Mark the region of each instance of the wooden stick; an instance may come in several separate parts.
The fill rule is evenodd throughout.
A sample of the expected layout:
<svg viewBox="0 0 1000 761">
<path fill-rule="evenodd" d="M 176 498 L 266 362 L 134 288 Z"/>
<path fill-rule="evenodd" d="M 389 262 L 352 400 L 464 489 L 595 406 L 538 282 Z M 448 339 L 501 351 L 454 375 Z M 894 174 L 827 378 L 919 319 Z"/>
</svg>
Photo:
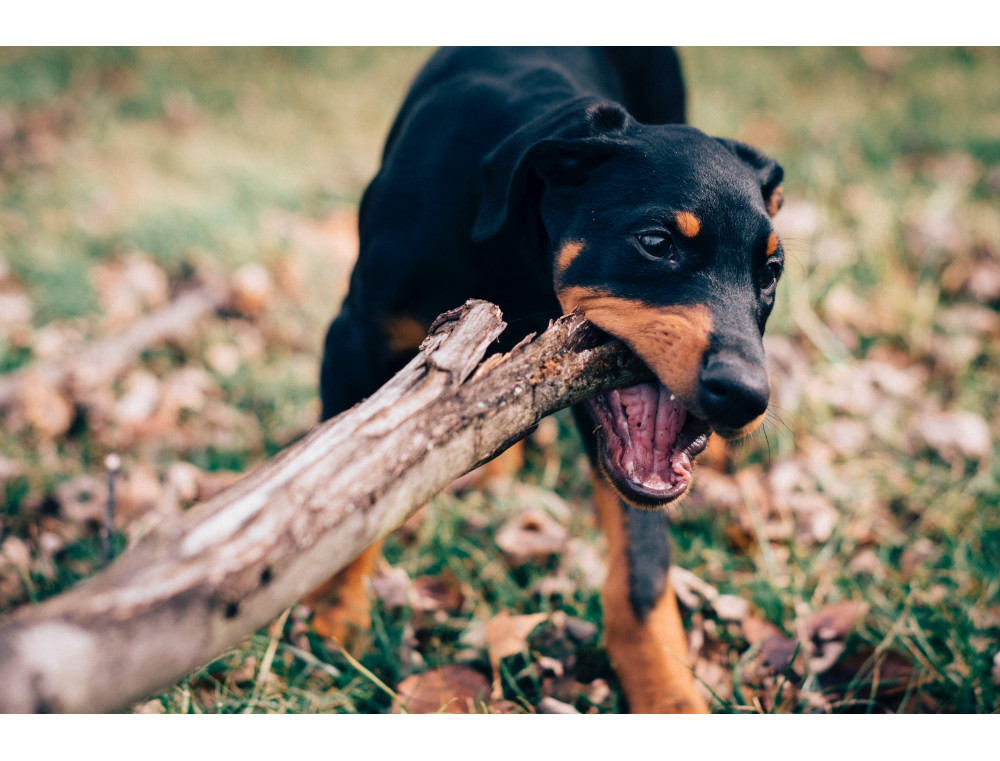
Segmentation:
<svg viewBox="0 0 1000 761">
<path fill-rule="evenodd" d="M 528 337 L 507 355 L 481 359 L 505 326 L 497 306 L 472 301 L 437 318 L 417 357 L 369 399 L 315 429 L 211 501 L 198 506 L 140 540 L 105 571 L 56 598 L 23 610 L 0 624 L 0 711 L 99 712 L 121 710 L 184 675 L 269 621 L 394 528 L 456 478 L 526 435 L 543 416 L 601 392 L 649 378 L 648 372 L 623 345 L 607 339 L 576 314 L 560 319 L 539 337 Z"/>
</svg>

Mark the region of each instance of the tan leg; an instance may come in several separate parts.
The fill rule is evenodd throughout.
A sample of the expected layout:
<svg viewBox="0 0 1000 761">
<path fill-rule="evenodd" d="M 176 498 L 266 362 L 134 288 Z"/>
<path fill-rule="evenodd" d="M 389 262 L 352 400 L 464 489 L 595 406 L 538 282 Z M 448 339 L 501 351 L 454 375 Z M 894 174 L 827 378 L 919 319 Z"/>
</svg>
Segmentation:
<svg viewBox="0 0 1000 761">
<path fill-rule="evenodd" d="M 311 591 L 304 599 L 304 603 L 313 610 L 312 627 L 317 634 L 352 650 L 370 627 L 370 601 L 365 581 L 372 575 L 381 552 L 382 541 L 379 541 L 360 555 L 337 574 Z"/>
<path fill-rule="evenodd" d="M 647 567 L 636 570 L 647 558 L 629 558 L 630 548 L 633 553 L 642 551 L 628 525 L 629 515 L 619 497 L 599 474 L 593 478 L 595 499 L 610 552 L 608 576 L 602 594 L 605 636 L 610 657 L 632 713 L 707 713 L 708 706 L 695 689 L 693 676 L 687 661 L 688 646 L 675 596 L 666 573 L 667 558 L 662 558 L 664 571 L 658 576 Z"/>
</svg>

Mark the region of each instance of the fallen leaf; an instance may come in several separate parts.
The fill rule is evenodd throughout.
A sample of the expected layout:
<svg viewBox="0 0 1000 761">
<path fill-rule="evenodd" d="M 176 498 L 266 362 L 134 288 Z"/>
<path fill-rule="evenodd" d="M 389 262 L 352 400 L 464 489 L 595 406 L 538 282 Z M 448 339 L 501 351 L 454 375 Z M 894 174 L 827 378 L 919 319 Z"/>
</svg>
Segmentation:
<svg viewBox="0 0 1000 761">
<path fill-rule="evenodd" d="M 826 606 L 808 617 L 805 622 L 806 635 L 815 640 L 827 641 L 845 638 L 867 611 L 868 605 L 853 601 L 846 601 Z"/>
<path fill-rule="evenodd" d="M 563 663 L 556 658 L 548 656 L 540 656 L 536 662 L 538 667 L 545 672 L 549 672 L 558 677 L 562 677 L 565 671 Z"/>
<path fill-rule="evenodd" d="M 741 621 L 741 625 L 744 637 L 750 645 L 774 635 L 782 636 L 780 630 L 773 625 L 753 615 L 747 615 Z"/>
<path fill-rule="evenodd" d="M 492 698 L 498 701 L 502 696 L 502 688 L 499 667 L 500 661 L 504 658 L 527 650 L 527 638 L 534 628 L 550 616 L 546 613 L 512 616 L 504 611 L 485 623 L 485 636 L 488 653 L 493 672 L 493 683 Z"/>
<path fill-rule="evenodd" d="M 569 576 L 578 580 L 578 586 L 591 589 L 601 589 L 607 574 L 607 566 L 605 557 L 589 542 L 574 538 L 568 540 L 560 566 Z"/>
<path fill-rule="evenodd" d="M 465 599 L 457 580 L 451 572 L 445 571 L 441 576 L 423 576 L 415 578 L 412 583 L 410 598 L 410 606 L 416 610 L 426 612 L 442 611 L 457 612 L 462 606 Z"/>
<path fill-rule="evenodd" d="M 678 566 L 672 566 L 670 570 L 670 580 L 676 595 L 681 604 L 689 610 L 696 610 L 702 607 L 703 602 L 710 602 L 719 596 L 718 590 L 713 586 L 702 580 L 692 572 Z"/>
<path fill-rule="evenodd" d="M 249 316 L 255 315 L 265 309 L 272 300 L 274 288 L 270 274 L 261 264 L 255 262 L 242 266 L 234 272 L 230 280 L 231 298 L 232 307 L 241 314 Z"/>
<path fill-rule="evenodd" d="M 85 474 L 59 485 L 53 492 L 53 496 L 59 508 L 59 515 L 68 522 L 80 525 L 87 523 L 102 523 L 105 516 L 108 491 L 107 486 L 107 479 Z"/>
<path fill-rule="evenodd" d="M 121 474 L 116 482 L 115 495 L 115 506 L 116 526 L 120 528 L 139 517 L 159 510 L 163 504 L 164 488 L 156 471 L 146 463 L 139 463 Z"/>
<path fill-rule="evenodd" d="M 545 697 L 535 706 L 538 713 L 545 714 L 577 714 L 581 713 L 576 708 L 553 697 Z"/>
<path fill-rule="evenodd" d="M 784 674 L 791 666 L 798 673 L 800 669 L 801 657 L 802 653 L 797 639 L 791 639 L 778 634 L 772 634 L 764 639 L 761 645 L 761 652 L 767 664 L 773 669 L 776 674 Z"/>
<path fill-rule="evenodd" d="M 568 534 L 567 529 L 558 523 L 546 513 L 539 510 L 528 510 L 509 521 L 496 533 L 495 542 L 513 566 L 519 566 L 529 561 L 543 559 L 562 550 L 566 545 Z"/>
<path fill-rule="evenodd" d="M 189 503 L 197 499 L 199 491 L 199 482 L 203 476 L 202 471 L 196 466 L 190 463 L 181 462 L 171 464 L 166 476 L 166 486 L 171 488 L 179 501 Z"/>
<path fill-rule="evenodd" d="M 18 402 L 25 421 L 41 435 L 49 439 L 57 438 L 66 432 L 72 423 L 75 415 L 74 406 L 59 389 L 48 383 L 38 375 L 26 377 L 19 394 Z"/>
<path fill-rule="evenodd" d="M 168 301 L 170 294 L 168 278 L 162 269 L 146 254 L 134 252 L 118 260 L 100 263 L 91 271 L 94 285 L 101 307 L 103 320 L 107 327 L 116 328 L 130 324 L 145 311 L 164 305 Z"/>
<path fill-rule="evenodd" d="M 810 659 L 810 669 L 817 674 L 821 674 L 831 669 L 844 652 L 846 637 L 867 611 L 867 604 L 851 601 L 846 601 L 827 606 L 809 616 L 804 623 L 805 635 L 812 640 L 812 653 Z"/>
<path fill-rule="evenodd" d="M 611 690 L 607 681 L 599 678 L 593 680 L 589 685 L 586 695 L 587 699 L 591 704 L 601 706 L 611 697 Z"/>
<path fill-rule="evenodd" d="M 15 536 L 9 536 L 0 546 L 0 567 L 11 567 L 22 571 L 26 573 L 29 571 L 31 563 L 31 552 L 27 544 L 22 540 Z"/>
<path fill-rule="evenodd" d="M 525 651 L 527 647 L 527 638 L 534 628 L 549 617 L 548 613 L 543 613 L 511 616 L 504 611 L 488 621 L 486 625 L 486 641 L 491 660 L 497 663 L 504 658 Z"/>
<path fill-rule="evenodd" d="M 463 714 L 475 713 L 478 706 L 488 699 L 490 688 L 488 679 L 479 672 L 466 666 L 456 665 L 447 665 L 442 667 L 406 677 L 397 686 L 396 690 L 400 706 L 409 714 L 432 714 L 436 713 Z M 398 706 L 394 711 L 399 712 Z"/>
<path fill-rule="evenodd" d="M 750 608 L 749 603 L 744 599 L 733 595 L 723 594 L 718 596 L 711 602 L 711 606 L 719 618 L 726 621 L 741 621 L 749 614 Z"/>
<path fill-rule="evenodd" d="M 992 451 L 992 438 L 989 426 L 984 418 L 977 413 L 966 411 L 955 412 L 925 412 L 917 416 L 910 427 L 911 437 L 918 442 L 922 442 L 935 451 L 947 462 L 953 463 L 960 457 L 981 462 L 989 458 Z"/>
<path fill-rule="evenodd" d="M 839 513 L 829 498 L 819 493 L 793 494 L 788 497 L 786 504 L 791 511 L 795 522 L 795 535 L 798 542 L 805 545 L 823 544 L 829 540 L 840 517 Z"/>
<path fill-rule="evenodd" d="M 372 591 L 376 597 L 384 603 L 387 608 L 394 609 L 405 607 L 410 597 L 410 579 L 405 569 L 396 567 L 388 567 L 382 569 L 370 579 Z"/>
<path fill-rule="evenodd" d="M 115 404 L 114 413 L 115 421 L 121 426 L 136 426 L 151 417 L 159 404 L 161 393 L 160 388 L 161 384 L 156 375 L 144 369 L 137 369 L 129 374 L 122 384 L 123 394 Z"/>
</svg>

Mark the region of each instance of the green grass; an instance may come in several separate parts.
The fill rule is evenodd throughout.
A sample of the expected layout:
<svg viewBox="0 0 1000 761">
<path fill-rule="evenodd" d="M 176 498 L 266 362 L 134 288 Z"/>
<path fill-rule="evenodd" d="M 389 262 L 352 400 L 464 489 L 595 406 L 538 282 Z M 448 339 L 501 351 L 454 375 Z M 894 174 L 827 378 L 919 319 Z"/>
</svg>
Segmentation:
<svg viewBox="0 0 1000 761">
<path fill-rule="evenodd" d="M 766 340 L 776 379 L 773 408 L 764 432 L 737 447 L 721 473 L 702 468 L 694 493 L 673 522 L 674 561 L 718 589 L 750 602 L 753 615 L 792 639 L 810 614 L 842 601 L 866 606 L 834 666 L 817 671 L 801 646 L 786 670 L 762 667 L 762 646 L 706 604 L 684 613 L 703 640 L 700 660 L 721 670 L 710 681 L 720 712 L 997 712 L 1000 700 L 993 664 L 1000 640 L 1000 426 L 995 368 L 1000 360 L 1000 294 L 985 287 L 1000 269 L 1000 52 L 995 49 L 682 49 L 692 123 L 710 133 L 747 140 L 779 159 L 786 170 L 786 206 L 777 221 L 790 260 Z M 264 264 L 275 288 L 263 313 L 222 315 L 182 342 L 153 348 L 98 398 L 77 401 L 67 428 L 46 433 L 16 408 L 0 414 L 0 547 L 15 539 L 30 551 L 27 566 L 0 563 L 0 610 L 46 598 L 94 572 L 99 561 L 95 524 L 69 518 L 57 497 L 59 486 L 99 470 L 105 453 L 121 452 L 125 473 L 148 466 L 165 482 L 171 464 L 186 460 L 209 474 L 250 469 L 303 433 L 316 418 L 315 384 L 323 330 L 340 302 L 350 265 L 337 215 L 350 214 L 376 165 L 391 118 L 427 50 L 344 49 L 0 49 L 0 122 L 14 125 L 14 138 L 0 138 L 0 294 L 24 295 L 32 307 L 27 326 L 0 326 L 0 371 L 8 372 L 49 356 L 60 334 L 85 339 L 108 332 L 96 268 L 139 252 L 162 269 L 173 291 L 197 277 L 229 277 L 247 262 Z M 568 416 L 561 414 L 552 441 L 530 441 L 524 480 L 538 490 L 447 493 L 437 497 L 416 527 L 389 537 L 385 558 L 412 579 L 443 579 L 460 593 L 461 605 L 429 613 L 376 601 L 372 630 L 354 662 L 314 636 L 300 607 L 142 705 L 173 712 L 372 712 L 392 709 L 391 691 L 410 673 L 457 662 L 490 674 L 489 658 L 473 636 L 479 623 L 501 613 L 555 612 L 600 625 L 599 587 L 570 560 L 568 553 L 514 569 L 490 539 L 508 519 L 558 493 L 564 507 L 552 513 L 586 548 L 602 551 L 580 447 Z M 526 710 L 551 693 L 583 710 L 616 712 L 623 703 L 599 635 L 578 643 L 551 622 L 531 634 L 528 651 L 502 662 L 506 705 Z M 178 411 L 169 430 L 131 430 L 114 413 L 138 370 L 149 370 L 161 382 L 192 368 L 206 372 L 203 408 Z M 975 437 L 961 431 L 950 445 L 927 443 L 919 432 L 928 414 L 974 412 L 990 434 L 985 451 L 964 454 L 954 447 Z M 586 695 L 594 680 L 607 681 L 612 693 L 596 706 Z M 566 665 L 562 682 L 536 665 L 543 655 Z M 809 529 L 810 514 L 831 521 L 827 531 Z"/>
</svg>

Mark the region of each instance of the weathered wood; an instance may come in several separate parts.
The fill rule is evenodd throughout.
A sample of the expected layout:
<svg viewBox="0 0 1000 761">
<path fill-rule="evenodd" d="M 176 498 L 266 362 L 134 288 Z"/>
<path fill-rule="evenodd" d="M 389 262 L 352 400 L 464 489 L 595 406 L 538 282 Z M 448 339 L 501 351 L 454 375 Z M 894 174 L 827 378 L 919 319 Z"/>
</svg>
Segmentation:
<svg viewBox="0 0 1000 761">
<path fill-rule="evenodd" d="M 138 542 L 104 572 L 60 596 L 20 612 L 0 624 L 0 711 L 118 711 L 194 669 L 270 620 L 391 530 L 456 478 L 526 435 L 543 416 L 609 389 L 637 382 L 648 372 L 619 342 L 610 342 L 576 314 L 555 321 L 541 336 L 526 339 L 507 355 L 481 359 L 505 326 L 497 306 L 472 301 L 438 318 L 417 357 L 369 399 L 320 426 L 211 501 L 197 506 Z"/>
</svg>

